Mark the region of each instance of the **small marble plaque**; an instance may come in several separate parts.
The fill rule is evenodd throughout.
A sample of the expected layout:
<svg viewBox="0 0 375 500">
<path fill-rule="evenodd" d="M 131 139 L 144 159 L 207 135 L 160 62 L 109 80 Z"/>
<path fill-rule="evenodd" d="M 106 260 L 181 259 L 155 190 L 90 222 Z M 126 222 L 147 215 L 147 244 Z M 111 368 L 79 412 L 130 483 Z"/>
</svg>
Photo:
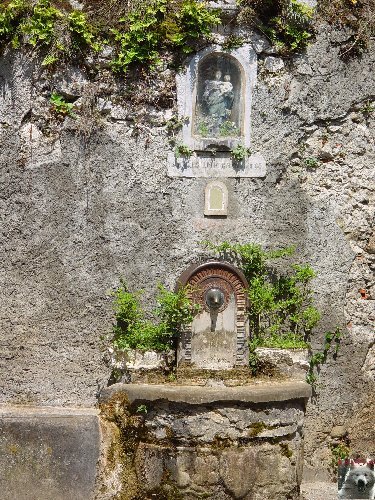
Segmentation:
<svg viewBox="0 0 375 500">
<path fill-rule="evenodd" d="M 228 193 L 227 188 L 224 183 L 218 181 L 214 181 L 206 185 L 205 191 L 205 206 L 204 215 L 210 216 L 227 215 L 228 197 Z"/>
</svg>

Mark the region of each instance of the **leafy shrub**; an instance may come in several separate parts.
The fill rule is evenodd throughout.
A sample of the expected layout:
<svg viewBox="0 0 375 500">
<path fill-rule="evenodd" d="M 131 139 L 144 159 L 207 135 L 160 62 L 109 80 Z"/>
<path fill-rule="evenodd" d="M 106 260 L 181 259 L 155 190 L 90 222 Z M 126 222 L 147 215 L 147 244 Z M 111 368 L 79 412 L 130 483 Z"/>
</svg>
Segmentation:
<svg viewBox="0 0 375 500">
<path fill-rule="evenodd" d="M 0 7 L 0 38 L 8 38 L 12 36 L 15 32 L 20 21 L 22 17 L 26 11 L 27 7 L 25 0 L 13 0 L 7 4 L 3 3 Z"/>
<path fill-rule="evenodd" d="M 153 320 L 146 318 L 140 302 L 141 292 L 130 292 L 122 279 L 121 284 L 113 294 L 114 298 L 113 308 L 115 313 L 115 323 L 112 330 L 113 336 L 113 344 L 120 349 L 131 349 L 165 351 L 172 348 L 179 333 L 184 326 L 192 322 L 194 316 L 198 311 L 198 306 L 191 304 L 188 295 L 188 289 L 182 287 L 176 292 L 169 292 L 162 285 L 158 285 L 157 306 L 153 313 L 157 320 Z"/>
<path fill-rule="evenodd" d="M 307 347 L 309 335 L 320 319 L 320 315 L 314 304 L 312 292 L 309 285 L 315 274 L 309 265 L 300 265 L 294 264 L 289 266 L 288 273 L 280 274 L 270 262 L 294 254 L 294 248 L 286 248 L 273 251 L 265 251 L 258 245 L 250 243 L 242 245 L 224 242 L 216 246 L 209 242 L 204 242 L 205 246 L 218 253 L 225 258 L 234 261 L 243 271 L 248 281 L 247 293 L 249 298 L 249 304 L 248 314 L 250 330 L 254 349 L 261 346 L 266 347 L 298 348 Z"/>
<path fill-rule="evenodd" d="M 62 12 L 53 6 L 49 0 L 38 0 L 33 9 L 31 16 L 27 18 L 21 23 L 20 28 L 22 34 L 26 35 L 26 40 L 30 45 L 35 46 L 38 44 L 43 45 L 50 45 L 55 35 L 54 30 L 56 21 L 63 16 Z"/>
<path fill-rule="evenodd" d="M 114 70 L 125 72 L 132 63 L 144 63 L 155 65 L 160 59 L 160 51 L 168 46 L 172 48 L 180 48 L 185 54 L 192 51 L 191 42 L 200 38 L 209 36 L 212 25 L 220 23 L 220 19 L 216 11 L 212 11 L 206 8 L 203 3 L 192 0 L 171 3 L 167 0 L 155 0 L 151 3 L 119 20 L 123 23 L 123 29 L 111 29 L 118 46 L 117 54 L 112 63 Z"/>
<path fill-rule="evenodd" d="M 101 51 L 102 45 L 98 39 L 98 33 L 91 24 L 87 21 L 85 13 L 81 11 L 73 11 L 68 17 L 69 29 L 73 35 L 74 40 L 76 45 L 85 45 L 89 47 L 96 52 Z"/>
<path fill-rule="evenodd" d="M 47 66 L 58 60 L 61 54 L 71 54 L 78 50 L 89 49 L 99 53 L 104 43 L 116 46 L 116 55 L 111 64 L 115 71 L 126 72 L 129 66 L 134 63 L 147 65 L 151 67 L 160 60 L 162 51 L 168 48 L 186 53 L 192 52 L 195 41 L 207 38 L 210 34 L 212 26 L 220 22 L 219 12 L 209 9 L 201 2 L 194 0 L 144 0 L 132 3 L 131 7 L 119 9 L 127 11 L 124 17 L 111 19 L 111 28 L 97 20 L 93 23 L 89 21 L 88 15 L 82 11 L 68 12 L 59 8 L 60 2 L 45 0 L 12 0 L 8 3 L 0 5 L 0 37 L 6 40 L 11 39 L 14 46 L 18 46 L 23 42 L 34 47 L 49 47 L 55 49 L 44 59 L 43 64 Z"/>
</svg>

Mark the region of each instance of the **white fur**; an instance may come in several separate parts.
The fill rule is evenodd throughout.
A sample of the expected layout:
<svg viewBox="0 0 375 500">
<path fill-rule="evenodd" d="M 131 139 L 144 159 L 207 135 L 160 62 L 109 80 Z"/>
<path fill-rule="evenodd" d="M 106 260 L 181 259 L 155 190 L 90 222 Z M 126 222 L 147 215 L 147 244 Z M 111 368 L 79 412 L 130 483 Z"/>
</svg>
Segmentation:
<svg viewBox="0 0 375 500">
<path fill-rule="evenodd" d="M 340 499 L 364 499 L 375 500 L 375 475 L 373 462 L 369 463 L 356 463 L 351 461 L 345 477 L 344 483 L 338 493 Z M 362 485 L 363 491 L 361 488 Z"/>
</svg>

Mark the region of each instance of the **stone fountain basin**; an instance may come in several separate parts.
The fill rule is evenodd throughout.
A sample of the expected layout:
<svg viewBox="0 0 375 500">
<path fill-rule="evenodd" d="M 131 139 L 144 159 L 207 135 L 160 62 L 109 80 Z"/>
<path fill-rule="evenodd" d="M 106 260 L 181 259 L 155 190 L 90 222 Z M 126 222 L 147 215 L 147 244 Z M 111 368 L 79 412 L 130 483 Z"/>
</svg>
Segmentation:
<svg viewBox="0 0 375 500">
<path fill-rule="evenodd" d="M 100 399 L 104 417 L 109 410 L 115 412 L 109 419 L 109 435 L 113 436 L 112 444 L 107 445 L 109 450 L 119 449 L 116 465 L 119 472 L 118 484 L 122 484 L 122 491 L 126 492 L 134 484 L 144 498 L 152 497 L 163 498 L 172 491 L 175 498 L 187 499 L 200 498 L 260 500 L 270 499 L 275 500 L 299 500 L 303 458 L 303 425 L 307 399 L 311 396 L 311 388 L 306 382 L 295 380 L 264 381 L 243 386 L 197 386 L 162 384 L 115 384 L 103 390 Z M 113 468 L 103 471 L 103 477 L 113 482 Z M 132 458 L 126 464 L 120 465 L 123 456 Z M 119 422 L 119 430 L 113 428 L 113 421 Z M 131 476 L 133 482 L 126 481 L 122 478 Z M 126 445 L 129 435 L 131 448 Z M 116 442 L 119 433 L 123 437 Z M 134 429 L 128 425 L 137 425 Z"/>
<path fill-rule="evenodd" d="M 200 386 L 194 386 L 143 384 L 126 384 L 118 383 L 104 389 L 101 394 L 99 403 L 104 403 L 108 401 L 115 395 L 120 392 L 126 393 L 130 403 L 137 401 L 152 401 L 165 400 L 178 403 L 184 403 L 196 405 L 217 402 L 263 403 L 272 401 L 277 402 L 299 399 L 308 399 L 311 395 L 311 386 L 301 381 L 293 380 L 291 381 L 263 382 L 260 384 L 255 384 L 244 386 L 229 387 L 223 386 L 214 387 Z"/>
</svg>

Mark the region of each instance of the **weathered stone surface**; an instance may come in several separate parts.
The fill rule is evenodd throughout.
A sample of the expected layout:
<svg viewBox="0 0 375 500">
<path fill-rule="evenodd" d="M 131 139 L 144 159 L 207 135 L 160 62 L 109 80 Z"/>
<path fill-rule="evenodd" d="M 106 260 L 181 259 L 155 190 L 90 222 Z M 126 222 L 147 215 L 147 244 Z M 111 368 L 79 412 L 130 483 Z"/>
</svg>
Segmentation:
<svg viewBox="0 0 375 500">
<path fill-rule="evenodd" d="M 251 448 L 243 450 L 224 450 L 220 459 L 220 474 L 223 480 L 225 486 L 234 498 L 242 498 L 248 495 L 254 487 L 257 481 L 258 468 L 256 460 L 257 456 L 256 450 Z"/>
<path fill-rule="evenodd" d="M 261 364 L 265 368 L 275 373 L 285 375 L 289 377 L 301 380 L 305 380 L 309 366 L 308 357 L 308 349 L 283 349 L 257 348 L 256 353 Z"/>
<path fill-rule="evenodd" d="M 0 407 L 0 467 L 2 472 L 0 476 L 1 500 L 87 500 L 94 495 L 97 462 L 100 454 L 100 441 L 98 412 L 90 409 L 76 410 L 65 408 Z"/>
<path fill-rule="evenodd" d="M 164 369 L 172 365 L 175 355 L 172 351 L 168 353 L 164 352 L 132 350 L 120 350 L 113 348 L 109 348 L 109 352 L 111 357 L 111 365 L 114 369 L 123 370 L 147 370 Z"/>
<path fill-rule="evenodd" d="M 264 62 L 264 66 L 266 70 L 273 73 L 282 70 L 284 67 L 284 63 L 282 59 L 271 56 L 269 56 L 265 58 Z"/>
<path fill-rule="evenodd" d="M 318 274 L 312 285 L 324 320 L 312 338 L 313 350 L 321 350 L 325 331 L 343 326 L 344 335 L 336 361 L 330 355 L 320 372 L 318 393 L 307 409 L 305 449 L 306 463 L 319 479 L 330 464 L 329 433 L 333 425 L 348 425 L 350 439 L 361 449 L 368 438 L 366 408 L 373 406 L 372 371 L 369 352 L 373 338 L 373 300 L 362 300 L 358 290 L 365 289 L 374 297 L 374 256 L 372 245 L 374 207 L 373 168 L 374 163 L 373 140 L 374 113 L 365 112 L 373 102 L 375 52 L 372 47 L 360 58 L 341 60 L 339 44 L 351 35 L 322 25 L 304 54 L 291 57 L 282 73 L 259 73 L 253 97 L 252 116 L 252 149 L 262 154 L 267 164 L 266 178 L 229 179 L 227 184 L 231 207 L 227 220 L 208 220 L 203 217 L 205 178 L 167 178 L 167 153 L 170 149 L 165 123 L 150 124 L 146 108 L 140 113 L 124 98 L 126 87 L 104 75 L 96 75 L 97 96 L 120 108 L 101 114 L 104 103 L 93 101 L 94 118 L 57 120 L 50 111 L 50 83 L 45 72 L 40 73 L 29 52 L 4 52 L 0 66 L 0 219 L 0 309 L 2 341 L 0 348 L 0 401 L 56 405 L 67 404 L 94 405 L 98 390 L 107 384 L 110 372 L 103 358 L 105 348 L 98 339 L 109 331 L 113 312 L 105 291 L 118 285 L 118 276 L 123 275 L 131 288 L 144 288 L 144 302 L 150 305 L 156 283 L 163 280 L 172 289 L 178 276 L 191 263 L 213 256 L 195 243 L 202 240 L 254 241 L 271 248 L 295 244 L 298 263 L 309 262 Z M 160 73 L 160 87 L 172 76 Z M 173 98 L 164 117 L 172 117 Z"/>
<path fill-rule="evenodd" d="M 190 386 L 157 385 L 137 384 L 115 384 L 103 390 L 100 396 L 100 401 L 104 402 L 108 400 L 117 392 L 121 391 L 126 393 L 130 402 L 141 400 L 145 400 L 154 401 L 163 399 L 176 402 L 185 402 L 191 404 L 198 404 L 209 403 L 218 401 L 251 402 L 259 403 L 261 402 L 284 401 L 296 399 L 307 399 L 311 394 L 311 388 L 307 383 L 300 381 L 284 381 L 280 382 L 273 382 L 266 384 L 231 387 L 212 387 Z"/>
</svg>

